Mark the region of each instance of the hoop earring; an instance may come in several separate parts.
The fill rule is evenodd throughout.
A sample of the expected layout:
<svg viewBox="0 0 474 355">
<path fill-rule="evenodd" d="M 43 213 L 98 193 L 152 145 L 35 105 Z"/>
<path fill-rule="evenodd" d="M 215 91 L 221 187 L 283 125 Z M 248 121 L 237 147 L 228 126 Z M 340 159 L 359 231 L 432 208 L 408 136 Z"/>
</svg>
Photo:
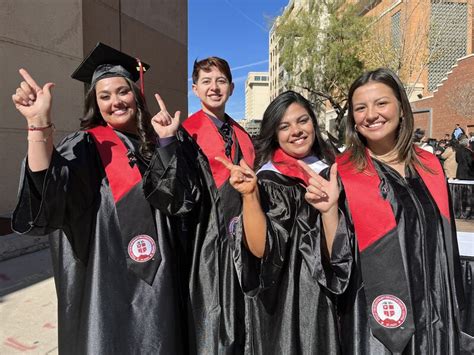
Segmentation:
<svg viewBox="0 0 474 355">
<path fill-rule="evenodd" d="M 357 124 L 354 124 L 354 129 L 357 133 L 358 132 L 357 128 Z"/>
</svg>

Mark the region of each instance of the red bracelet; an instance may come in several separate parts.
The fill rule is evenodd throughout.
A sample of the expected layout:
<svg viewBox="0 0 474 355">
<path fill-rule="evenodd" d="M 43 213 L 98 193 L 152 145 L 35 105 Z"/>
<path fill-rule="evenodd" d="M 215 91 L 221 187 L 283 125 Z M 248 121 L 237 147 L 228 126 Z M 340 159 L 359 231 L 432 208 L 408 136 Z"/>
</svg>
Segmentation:
<svg viewBox="0 0 474 355">
<path fill-rule="evenodd" d="M 42 131 L 52 127 L 54 129 L 55 127 L 53 123 L 50 123 L 45 126 L 40 126 L 40 127 L 33 125 L 28 126 L 28 130 L 31 131 Z"/>
</svg>

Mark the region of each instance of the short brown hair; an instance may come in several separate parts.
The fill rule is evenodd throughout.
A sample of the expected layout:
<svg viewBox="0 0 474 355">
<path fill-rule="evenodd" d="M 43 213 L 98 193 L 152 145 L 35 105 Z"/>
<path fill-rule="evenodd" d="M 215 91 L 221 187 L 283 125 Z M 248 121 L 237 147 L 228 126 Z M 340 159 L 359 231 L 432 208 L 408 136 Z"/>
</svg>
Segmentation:
<svg viewBox="0 0 474 355">
<path fill-rule="evenodd" d="M 226 77 L 231 84 L 232 80 L 232 76 L 231 71 L 229 65 L 227 61 L 221 58 L 212 56 L 198 61 L 197 58 L 194 62 L 192 76 L 193 84 L 196 84 L 199 77 L 199 71 L 201 70 L 205 72 L 211 71 L 211 68 L 214 67 L 218 68 Z"/>
</svg>

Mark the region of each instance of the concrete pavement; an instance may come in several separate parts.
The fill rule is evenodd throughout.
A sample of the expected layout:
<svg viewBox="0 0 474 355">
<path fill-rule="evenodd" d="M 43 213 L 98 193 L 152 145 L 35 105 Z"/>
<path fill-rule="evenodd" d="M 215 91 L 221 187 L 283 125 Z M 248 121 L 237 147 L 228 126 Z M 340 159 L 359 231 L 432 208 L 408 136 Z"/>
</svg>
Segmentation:
<svg viewBox="0 0 474 355">
<path fill-rule="evenodd" d="M 25 353 L 30 354 L 57 354 L 57 302 L 53 278 L 53 274 L 49 249 L 41 250 L 0 262 L 0 354 L 4 355 Z"/>
</svg>

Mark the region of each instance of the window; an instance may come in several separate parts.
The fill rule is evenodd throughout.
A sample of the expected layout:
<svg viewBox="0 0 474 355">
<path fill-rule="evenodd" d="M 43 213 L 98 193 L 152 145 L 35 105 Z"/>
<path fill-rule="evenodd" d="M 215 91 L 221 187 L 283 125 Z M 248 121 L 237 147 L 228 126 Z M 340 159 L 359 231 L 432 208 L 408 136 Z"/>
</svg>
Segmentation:
<svg viewBox="0 0 474 355">
<path fill-rule="evenodd" d="M 392 46 L 394 50 L 398 52 L 400 50 L 401 38 L 401 24 L 400 22 L 401 18 L 401 14 L 399 10 L 398 12 L 394 14 L 391 18 L 391 34 Z"/>
<path fill-rule="evenodd" d="M 429 48 L 432 59 L 428 66 L 428 90 L 433 91 L 445 76 L 458 59 L 466 55 L 467 49 L 467 19 L 468 11 L 466 3 L 446 2 L 431 1 L 431 27 Z"/>
</svg>

